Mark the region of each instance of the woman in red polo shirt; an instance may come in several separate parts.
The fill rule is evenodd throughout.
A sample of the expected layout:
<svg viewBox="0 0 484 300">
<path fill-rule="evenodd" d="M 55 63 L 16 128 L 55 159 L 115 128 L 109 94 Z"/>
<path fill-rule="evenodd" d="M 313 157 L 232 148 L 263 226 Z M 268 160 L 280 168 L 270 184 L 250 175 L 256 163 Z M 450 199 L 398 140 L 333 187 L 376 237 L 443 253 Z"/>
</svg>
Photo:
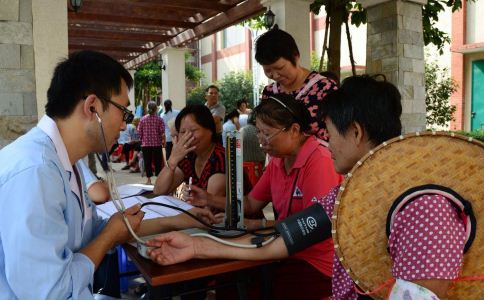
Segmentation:
<svg viewBox="0 0 484 300">
<path fill-rule="evenodd" d="M 314 135 L 310 135 L 310 114 L 303 104 L 287 94 L 279 94 L 270 97 L 254 109 L 260 145 L 264 151 L 272 157 L 264 173 L 253 189 L 245 200 L 245 214 L 252 214 L 263 209 L 268 203 L 272 202 L 277 222 L 310 206 L 319 198 L 325 195 L 335 186 L 342 182 L 342 176 L 336 174 L 329 150 L 320 144 Z M 273 299 L 301 299 L 303 290 L 304 299 L 320 299 L 331 295 L 331 285 L 333 250 L 333 241 L 328 239 L 294 255 L 290 258 L 281 262 L 276 268 L 273 280 Z M 219 197 L 208 194 L 196 188 L 192 188 L 192 196 L 188 200 L 197 205 L 209 204 L 213 201 L 220 201 Z"/>
</svg>

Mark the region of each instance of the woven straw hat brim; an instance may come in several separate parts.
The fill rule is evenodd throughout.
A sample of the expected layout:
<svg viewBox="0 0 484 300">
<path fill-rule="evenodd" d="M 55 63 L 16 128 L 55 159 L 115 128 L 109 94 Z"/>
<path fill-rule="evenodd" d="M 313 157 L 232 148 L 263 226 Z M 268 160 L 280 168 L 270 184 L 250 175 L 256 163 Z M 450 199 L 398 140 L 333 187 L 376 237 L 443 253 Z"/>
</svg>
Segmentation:
<svg viewBox="0 0 484 300">
<path fill-rule="evenodd" d="M 426 132 L 397 137 L 378 146 L 359 161 L 348 175 L 341 187 L 335 205 L 333 220 L 333 235 L 335 250 L 344 267 L 358 286 L 365 291 L 373 291 L 392 277 L 391 270 L 392 262 L 387 251 L 388 241 L 385 229 L 388 211 L 396 198 L 410 188 L 426 184 L 436 184 L 451 188 L 465 199 L 471 202 L 477 222 L 476 236 L 473 244 L 465 255 L 461 276 L 474 276 L 484 274 L 484 184 L 484 144 L 471 138 L 454 134 L 439 132 Z M 484 280 L 478 281 L 460 281 L 450 290 L 448 299 L 482 299 L 484 292 Z M 388 295 L 389 287 L 371 296 L 378 299 L 383 299 Z"/>
</svg>

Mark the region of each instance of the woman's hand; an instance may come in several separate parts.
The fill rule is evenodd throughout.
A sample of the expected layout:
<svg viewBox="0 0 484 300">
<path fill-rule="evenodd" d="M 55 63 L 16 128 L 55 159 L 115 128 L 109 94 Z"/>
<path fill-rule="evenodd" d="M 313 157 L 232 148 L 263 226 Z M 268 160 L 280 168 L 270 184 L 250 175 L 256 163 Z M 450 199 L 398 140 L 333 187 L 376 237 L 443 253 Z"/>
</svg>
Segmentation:
<svg viewBox="0 0 484 300">
<path fill-rule="evenodd" d="M 213 215 L 211 211 L 207 208 L 203 208 L 195 207 L 187 211 L 189 212 L 193 215 L 205 222 L 211 225 L 217 223 L 217 217 Z M 186 225 L 186 228 L 190 228 L 194 227 L 201 228 L 205 228 L 205 226 L 201 223 L 189 216 L 185 214 L 183 214 L 183 216 L 186 220 L 184 224 Z"/>
<path fill-rule="evenodd" d="M 154 247 L 154 249 L 149 249 L 147 253 L 153 261 L 161 265 L 169 265 L 186 261 L 195 257 L 195 251 L 194 238 L 191 237 L 183 233 L 175 231 L 160 235 L 151 240 L 147 241 L 147 245 L 150 247 Z"/>
<path fill-rule="evenodd" d="M 191 187 L 187 186 L 184 187 L 182 191 L 182 200 L 194 206 L 199 207 L 203 207 L 208 206 L 211 198 L 211 194 L 210 194 L 205 190 L 194 185 L 191 185 Z"/>
<path fill-rule="evenodd" d="M 192 133 L 188 131 L 183 134 L 179 134 L 178 137 L 173 139 L 173 145 L 172 152 L 170 156 L 170 165 L 175 166 L 190 152 L 196 149 L 196 146 L 192 146 L 191 144 L 193 143 L 194 138 Z"/>
</svg>

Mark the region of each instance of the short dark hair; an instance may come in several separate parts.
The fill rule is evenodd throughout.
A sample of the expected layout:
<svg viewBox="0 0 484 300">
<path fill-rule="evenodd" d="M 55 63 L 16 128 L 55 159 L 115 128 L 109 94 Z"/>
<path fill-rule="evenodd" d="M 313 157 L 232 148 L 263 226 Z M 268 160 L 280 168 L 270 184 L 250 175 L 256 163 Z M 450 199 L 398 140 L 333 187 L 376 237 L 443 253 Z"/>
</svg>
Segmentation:
<svg viewBox="0 0 484 300">
<path fill-rule="evenodd" d="M 210 89 L 212 88 L 217 90 L 219 92 L 220 91 L 218 87 L 215 85 L 210 85 L 205 89 L 205 93 L 207 93 L 209 90 Z"/>
<path fill-rule="evenodd" d="M 382 75 L 383 81 L 375 79 L 380 75 L 375 76 L 361 75 L 346 78 L 339 89 L 329 94 L 322 104 L 322 111 L 323 117 L 329 117 L 337 129 L 340 134 L 345 135 L 353 122 L 359 123 L 367 133 L 368 139 L 376 145 L 401 134 L 402 127 L 400 119 L 402 111 L 401 100 L 401 96 L 397 88 L 392 84 L 386 81 Z"/>
<path fill-rule="evenodd" d="M 218 142 L 216 131 L 216 127 L 215 122 L 211 113 L 209 109 L 204 105 L 196 104 L 188 105 L 180 111 L 175 120 L 175 127 L 178 133 L 180 129 L 182 119 L 189 115 L 192 115 L 198 125 L 211 131 L 212 133 L 212 142 Z"/>
<path fill-rule="evenodd" d="M 241 98 L 243 99 L 240 99 L 236 102 L 237 108 L 240 108 L 243 103 L 246 103 L 244 104 L 248 105 L 248 102 L 246 98 Z"/>
<path fill-rule="evenodd" d="M 229 121 L 228 120 L 233 118 L 236 117 L 238 118 L 240 115 L 240 113 L 235 109 L 225 116 L 224 121 L 225 122 Z"/>
<path fill-rule="evenodd" d="M 269 97 L 268 99 L 262 100 L 260 104 L 256 107 L 255 107 L 253 112 L 256 119 L 258 119 L 270 126 L 274 127 L 279 126 L 286 128 L 290 127 L 294 123 L 300 124 L 300 131 L 306 133 L 310 131 L 311 116 L 308 110 L 301 101 L 297 101 L 294 97 L 288 94 L 280 93 Z"/>
<path fill-rule="evenodd" d="M 165 109 L 165 113 L 166 112 L 172 111 L 172 101 L 170 99 L 166 99 L 163 103 Z"/>
<path fill-rule="evenodd" d="M 291 62 L 292 65 L 296 66 L 296 57 L 301 55 L 294 39 L 289 33 L 279 29 L 277 25 L 276 26 L 259 37 L 256 42 L 256 49 L 255 58 L 260 65 L 268 65 L 273 63 L 282 57 L 283 58 Z"/>
<path fill-rule="evenodd" d="M 121 80 L 122 78 L 130 90 L 133 84 L 133 79 L 127 70 L 118 62 L 106 54 L 88 50 L 73 53 L 65 60 L 61 62 L 56 66 L 47 94 L 47 103 L 45 106 L 46 114 L 52 118 L 65 118 L 72 114 L 77 103 L 90 94 L 96 94 L 102 101 L 104 110 L 108 108 L 108 103 L 104 101 L 121 92 Z"/>
</svg>

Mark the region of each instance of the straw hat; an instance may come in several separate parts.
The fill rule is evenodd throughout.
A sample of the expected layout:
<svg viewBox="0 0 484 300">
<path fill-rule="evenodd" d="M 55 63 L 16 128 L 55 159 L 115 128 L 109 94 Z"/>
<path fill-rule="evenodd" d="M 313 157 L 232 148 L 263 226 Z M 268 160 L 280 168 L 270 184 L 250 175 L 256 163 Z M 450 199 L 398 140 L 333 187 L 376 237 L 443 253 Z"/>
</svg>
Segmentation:
<svg viewBox="0 0 484 300">
<path fill-rule="evenodd" d="M 464 263 L 460 277 L 484 274 L 484 212 L 484 143 L 452 133 L 426 132 L 397 137 L 382 144 L 371 151 L 356 164 L 341 187 L 336 202 L 333 219 L 333 236 L 336 252 L 344 267 L 355 282 L 364 292 L 374 291 L 392 277 L 391 270 L 392 262 L 387 251 L 388 241 L 386 233 L 387 215 L 395 200 L 406 191 L 417 186 L 433 184 L 450 188 L 472 204 L 478 227 L 473 244 L 464 256 Z M 449 292 L 449 299 L 480 299 L 484 293 L 484 280 L 478 281 L 458 281 Z M 388 295 L 389 287 L 382 289 L 371 297 L 384 299 Z"/>
</svg>

